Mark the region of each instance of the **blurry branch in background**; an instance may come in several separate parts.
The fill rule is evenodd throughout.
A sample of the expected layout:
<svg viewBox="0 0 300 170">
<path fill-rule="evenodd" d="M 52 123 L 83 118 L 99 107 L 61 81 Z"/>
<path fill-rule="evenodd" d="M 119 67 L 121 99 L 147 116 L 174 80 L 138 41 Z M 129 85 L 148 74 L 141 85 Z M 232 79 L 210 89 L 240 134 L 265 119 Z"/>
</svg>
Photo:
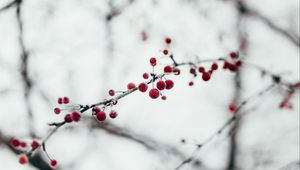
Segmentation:
<svg viewBox="0 0 300 170">
<path fill-rule="evenodd" d="M 291 162 L 283 167 L 278 170 L 299 170 L 300 168 L 300 161 L 298 160 L 299 161 L 295 161 Z"/>
<path fill-rule="evenodd" d="M 13 1 L 1 8 L 0 7 L 0 12 L 2 12 L 14 6 L 20 1 L 22 0 L 15 0 Z"/>
<path fill-rule="evenodd" d="M 159 142 L 149 136 L 142 134 L 140 134 L 136 133 L 129 129 L 122 127 L 120 127 L 109 122 L 99 123 L 93 119 L 91 119 L 86 123 L 88 123 L 91 128 L 91 129 L 95 130 L 100 129 L 108 133 L 108 134 L 123 138 L 137 143 L 144 147 L 150 151 L 154 152 L 164 159 L 173 156 L 177 159 L 181 161 L 187 156 L 175 147 L 170 145 Z M 198 168 L 201 167 L 205 166 L 199 161 L 196 161 L 198 162 L 192 165 L 196 167 Z"/>
<path fill-rule="evenodd" d="M 33 115 L 31 105 L 29 100 L 32 87 L 32 81 L 29 76 L 28 69 L 29 52 L 26 49 L 24 42 L 24 36 L 22 14 L 22 6 L 23 0 L 17 0 L 13 1 L 7 5 L 0 9 L 0 13 L 10 8 L 15 7 L 16 7 L 16 15 L 17 23 L 19 34 L 18 39 L 21 52 L 20 53 L 21 64 L 20 65 L 20 72 L 23 82 L 24 92 L 24 96 L 25 104 L 28 116 L 29 123 L 29 130 L 30 136 L 34 138 L 36 136 L 34 130 Z"/>
<path fill-rule="evenodd" d="M 245 0 L 232 0 L 235 1 L 237 6 L 239 9 L 240 13 L 241 13 L 244 15 L 250 16 L 255 18 L 260 21 L 266 25 L 272 30 L 276 32 L 281 35 L 287 39 L 299 48 L 300 46 L 300 37 L 299 37 L 288 31 L 283 29 L 278 26 L 268 18 L 263 15 L 262 14 L 246 5 Z"/>
<path fill-rule="evenodd" d="M 49 166 L 48 162 L 45 161 L 41 152 L 38 152 L 36 153 L 30 157 L 29 162 L 31 165 L 37 169 L 42 170 L 52 170 L 54 169 Z M 8 150 L 17 155 L 21 153 L 21 152 L 17 150 L 13 147 L 12 147 L 10 142 L 10 138 L 3 135 L 0 130 L 0 148 L 2 143 Z M 60 168 L 55 168 L 58 170 L 60 170 Z"/>
<path fill-rule="evenodd" d="M 235 170 L 236 168 L 238 153 L 239 146 L 237 138 L 240 127 L 240 119 L 235 119 L 237 120 L 232 123 L 232 127 L 235 131 L 230 137 L 229 144 L 230 142 L 229 153 L 229 157 L 228 161 L 227 170 Z M 246 25 L 243 25 L 244 17 L 242 8 L 237 4 L 236 6 L 237 8 L 236 9 L 238 13 L 237 18 L 236 29 L 237 35 L 237 39 L 239 46 L 239 51 L 243 56 L 247 56 L 247 52 L 248 42 L 247 35 L 244 29 L 242 28 Z M 243 83 L 241 78 L 243 75 L 242 69 L 238 69 L 236 73 L 234 79 L 234 93 L 232 101 L 232 103 L 240 103 Z M 236 112 L 232 114 L 237 114 L 237 112 Z"/>
<path fill-rule="evenodd" d="M 246 105 L 253 100 L 255 100 L 261 97 L 268 92 L 270 92 L 276 85 L 277 84 L 272 84 L 268 86 L 260 91 L 256 94 L 246 99 L 239 104 L 241 105 L 238 105 L 235 111 L 234 113 L 233 111 L 233 116 L 224 123 L 218 130 L 205 140 L 201 143 L 196 145 L 196 147 L 194 151 L 192 152 L 191 156 L 186 159 L 175 168 L 175 170 L 177 170 L 181 169 L 184 165 L 189 163 L 195 160 L 197 156 L 197 155 L 202 148 L 210 143 L 218 136 L 223 133 L 223 131 L 231 126 L 241 115 L 240 113 L 244 106 Z M 229 131 L 233 134 L 235 134 L 231 132 L 233 131 Z M 235 128 L 235 126 L 231 127 L 234 128 Z"/>
<path fill-rule="evenodd" d="M 24 97 L 29 123 L 28 121 L 29 127 L 29 132 L 31 137 L 34 138 L 36 137 L 34 130 L 34 122 L 33 124 L 34 119 L 30 102 L 30 95 L 32 87 L 32 81 L 29 76 L 28 69 L 29 71 L 28 65 L 29 57 L 29 53 L 26 49 L 24 42 L 24 31 L 22 16 L 22 6 L 23 0 L 18 0 L 16 4 L 16 11 L 17 21 L 19 33 L 19 44 L 21 49 L 21 53 L 20 56 L 21 60 L 20 71 L 23 82 L 24 90 Z"/>
</svg>

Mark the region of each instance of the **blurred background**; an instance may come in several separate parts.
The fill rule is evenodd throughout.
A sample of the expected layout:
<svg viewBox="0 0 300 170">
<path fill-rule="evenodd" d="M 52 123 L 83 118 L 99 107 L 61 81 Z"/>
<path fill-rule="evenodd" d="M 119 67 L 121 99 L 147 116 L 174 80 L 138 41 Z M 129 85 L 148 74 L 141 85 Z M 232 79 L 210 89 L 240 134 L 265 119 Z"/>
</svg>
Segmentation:
<svg viewBox="0 0 300 170">
<path fill-rule="evenodd" d="M 50 130 L 48 123 L 62 121 L 63 115 L 53 115 L 53 109 L 59 96 L 69 96 L 72 102 L 82 104 L 91 104 L 108 98 L 108 89 L 126 90 L 127 82 L 141 83 L 143 72 L 151 72 L 149 58 L 155 56 L 160 60 L 156 71 L 160 72 L 165 64 L 173 64 L 170 60 L 164 58 L 161 51 L 165 48 L 164 37 L 172 37 L 170 51 L 178 61 L 194 61 L 198 59 L 214 59 L 225 56 L 231 51 L 239 51 L 244 60 L 264 68 L 283 77 L 287 81 L 299 81 L 299 0 L 127 0 L 0 0 L 0 170 L 20 170 L 47 169 L 46 165 L 38 164 L 19 165 L 16 151 L 7 145 L 7 139 L 14 136 L 27 140 L 44 137 Z M 200 77 L 193 78 L 188 67 L 184 67 L 180 76 L 169 76 L 175 83 L 174 89 L 166 92 L 167 101 L 149 99 L 148 94 L 134 93 L 121 100 L 114 108 L 120 115 L 114 120 L 107 120 L 105 124 L 99 125 L 90 117 L 91 113 L 87 112 L 81 122 L 63 127 L 47 141 L 47 149 L 50 156 L 58 160 L 58 170 L 173 170 L 193 152 L 196 144 L 203 142 L 224 124 L 232 115 L 227 108 L 231 101 L 240 102 L 272 83 L 271 79 L 261 77 L 261 73 L 254 69 L 243 68 L 236 74 L 220 70 L 207 82 L 203 82 Z M 200 169 L 207 170 L 277 170 L 299 160 L 299 91 L 292 97 L 293 109 L 279 109 L 278 105 L 285 95 L 279 90 L 275 90 L 246 105 L 247 113 L 240 119 L 234 135 L 228 136 L 224 132 L 195 155 L 195 159 L 180 169 L 186 170 Z M 47 157 L 39 150 L 36 154 L 40 162 L 48 162 Z M 194 81 L 194 86 L 188 87 L 189 80 Z"/>
</svg>

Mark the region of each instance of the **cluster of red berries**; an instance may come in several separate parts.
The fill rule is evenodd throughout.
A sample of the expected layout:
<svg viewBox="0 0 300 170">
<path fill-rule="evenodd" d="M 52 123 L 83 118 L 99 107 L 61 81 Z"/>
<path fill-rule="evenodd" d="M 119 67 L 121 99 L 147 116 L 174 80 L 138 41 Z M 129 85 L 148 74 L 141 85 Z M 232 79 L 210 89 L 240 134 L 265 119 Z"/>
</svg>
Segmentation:
<svg viewBox="0 0 300 170">
<path fill-rule="evenodd" d="M 99 107 L 95 107 L 92 109 L 92 113 L 98 121 L 102 121 L 101 122 L 106 120 L 107 117 L 105 111 L 100 109 Z M 111 110 L 109 113 L 109 117 L 113 119 L 115 119 L 118 115 L 118 114 L 115 110 Z"/>
<path fill-rule="evenodd" d="M 29 147 L 29 145 L 26 141 L 19 139 L 15 137 L 12 137 L 10 140 L 10 145 L 16 149 L 24 149 L 28 147 Z M 35 149 L 39 147 L 40 145 L 40 143 L 36 140 L 32 140 L 30 144 L 31 148 Z"/>
<path fill-rule="evenodd" d="M 79 111 L 74 111 L 65 115 L 64 120 L 66 123 L 77 122 L 79 122 L 81 118 L 81 115 Z M 69 97 L 59 97 L 57 101 L 58 104 L 60 105 L 65 104 L 69 104 L 70 102 L 70 101 Z M 54 113 L 56 114 L 60 114 L 63 109 L 62 109 L 58 107 L 54 108 Z"/>
<path fill-rule="evenodd" d="M 24 149 L 28 147 L 29 147 L 28 143 L 23 140 L 19 139 L 15 137 L 12 137 L 10 140 L 10 145 L 16 149 L 19 149 L 20 147 Z M 21 155 L 20 153 L 18 157 L 19 159 L 19 163 L 21 164 L 25 164 L 29 162 L 28 157 L 25 153 L 21 153 Z M 31 149 L 35 149 L 41 146 L 40 142 L 36 140 L 32 140 L 30 144 Z M 50 167 L 55 168 L 57 165 L 57 161 L 53 159 L 50 159 L 49 166 L 52 166 Z"/>
<path fill-rule="evenodd" d="M 20 164 L 24 164 L 28 163 L 28 156 L 26 154 L 22 153 L 20 155 L 19 153 L 18 159 L 19 157 L 19 162 Z M 53 159 L 50 159 L 49 166 L 53 168 L 57 168 L 56 167 L 58 163 L 57 160 Z"/>
<path fill-rule="evenodd" d="M 170 37 L 166 37 L 165 40 L 165 42 L 167 46 L 167 48 L 166 48 L 162 51 L 164 55 L 168 55 L 169 53 L 169 52 L 168 48 L 172 41 Z"/>
<path fill-rule="evenodd" d="M 67 96 L 63 97 L 59 97 L 57 100 L 57 103 L 60 105 L 65 104 L 69 104 L 70 102 L 70 101 L 69 97 L 65 97 Z M 56 114 L 60 114 L 61 113 L 61 109 L 57 107 L 55 108 L 54 109 L 54 113 Z"/>
<path fill-rule="evenodd" d="M 241 65 L 242 67 L 242 60 L 239 59 L 239 53 L 237 52 L 232 52 L 228 55 L 231 57 L 224 61 L 224 63 L 223 68 L 225 69 L 229 69 L 230 71 L 235 72 L 240 68 Z"/>
</svg>

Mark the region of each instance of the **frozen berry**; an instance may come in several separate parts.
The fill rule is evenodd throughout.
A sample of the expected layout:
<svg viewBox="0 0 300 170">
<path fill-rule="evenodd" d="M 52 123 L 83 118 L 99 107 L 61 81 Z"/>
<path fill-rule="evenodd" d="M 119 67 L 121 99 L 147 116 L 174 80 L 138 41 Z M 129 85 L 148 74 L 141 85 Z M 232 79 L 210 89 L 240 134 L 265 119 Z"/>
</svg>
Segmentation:
<svg viewBox="0 0 300 170">
<path fill-rule="evenodd" d="M 165 81 L 166 85 L 166 89 L 168 90 L 173 88 L 174 84 L 175 83 L 171 80 L 167 80 Z"/>
<path fill-rule="evenodd" d="M 70 101 L 71 100 L 67 97 L 63 97 L 63 102 L 64 104 L 68 104 Z"/>
<path fill-rule="evenodd" d="M 54 160 L 54 159 L 50 161 L 50 165 L 53 169 L 54 168 L 56 167 L 58 162 L 56 161 L 58 160 Z"/>
<path fill-rule="evenodd" d="M 192 82 L 191 80 L 189 83 L 189 86 L 193 86 L 194 84 L 193 80 Z"/>
<path fill-rule="evenodd" d="M 146 92 L 148 88 L 148 85 L 145 83 L 140 83 L 138 87 L 139 91 L 144 92 Z"/>
<path fill-rule="evenodd" d="M 127 89 L 129 89 L 130 90 L 135 88 L 136 87 L 134 83 L 128 83 L 127 85 Z"/>
<path fill-rule="evenodd" d="M 198 68 L 198 70 L 200 73 L 204 73 L 205 72 L 205 68 L 201 66 Z"/>
<path fill-rule="evenodd" d="M 231 103 L 230 103 L 228 107 L 229 111 L 234 112 L 236 112 L 237 108 L 236 104 L 233 102 Z"/>
<path fill-rule="evenodd" d="M 20 141 L 20 140 L 14 137 L 10 140 L 10 142 L 11 146 L 15 147 L 19 147 L 21 142 Z"/>
<path fill-rule="evenodd" d="M 106 118 L 106 113 L 102 111 L 101 111 L 97 113 L 96 116 L 97 120 L 102 121 L 104 121 Z"/>
<path fill-rule="evenodd" d="M 171 73 L 173 70 L 171 66 L 165 66 L 164 68 L 164 72 L 167 73 Z"/>
<path fill-rule="evenodd" d="M 31 143 L 32 150 L 33 149 L 35 149 L 39 147 L 40 145 L 40 144 L 37 140 L 33 140 Z"/>
<path fill-rule="evenodd" d="M 167 55 L 168 54 L 168 50 L 166 49 L 164 49 L 163 52 L 164 55 Z"/>
<path fill-rule="evenodd" d="M 110 118 L 114 119 L 115 118 L 118 116 L 117 112 L 113 110 L 109 113 Z"/>
<path fill-rule="evenodd" d="M 148 73 L 144 73 L 143 76 L 144 79 L 148 79 L 149 78 L 149 74 Z"/>
<path fill-rule="evenodd" d="M 170 39 L 172 38 L 167 37 L 166 36 L 165 41 L 166 44 L 170 44 L 172 40 Z"/>
<path fill-rule="evenodd" d="M 22 141 L 21 140 L 20 145 L 22 148 L 26 148 L 27 147 L 27 143 L 24 141 Z"/>
<path fill-rule="evenodd" d="M 76 111 L 71 113 L 73 114 L 70 116 L 72 116 L 72 120 L 76 122 L 80 121 L 81 117 L 80 113 Z"/>
<path fill-rule="evenodd" d="M 242 66 L 242 62 L 243 61 L 239 60 L 234 64 L 239 67 Z"/>
<path fill-rule="evenodd" d="M 72 118 L 71 114 L 67 114 L 67 116 L 66 114 L 64 118 L 65 122 L 70 123 L 73 121 Z"/>
<path fill-rule="evenodd" d="M 159 97 L 159 90 L 154 88 L 149 91 L 149 96 L 153 99 L 155 99 Z"/>
<path fill-rule="evenodd" d="M 26 164 L 28 162 L 28 158 L 26 154 L 20 154 L 19 157 L 19 163 L 22 164 Z"/>
<path fill-rule="evenodd" d="M 163 81 L 161 80 L 157 82 L 156 85 L 157 89 L 162 90 L 164 90 L 166 86 L 166 83 Z"/>
<path fill-rule="evenodd" d="M 57 101 L 58 104 L 63 104 L 63 98 L 59 97 Z"/>
<path fill-rule="evenodd" d="M 59 114 L 61 111 L 61 109 L 59 108 L 54 108 L 54 112 L 55 114 Z"/>
<path fill-rule="evenodd" d="M 197 73 L 196 72 L 196 69 L 192 67 L 190 69 L 190 73 L 193 74 Z"/>
<path fill-rule="evenodd" d="M 202 79 L 205 81 L 206 81 L 210 80 L 211 76 L 212 75 L 208 72 L 204 72 L 202 75 Z"/>
<path fill-rule="evenodd" d="M 211 70 L 217 70 L 218 68 L 218 64 L 217 63 L 213 63 L 211 66 Z"/>
<path fill-rule="evenodd" d="M 108 93 L 110 96 L 114 96 L 115 95 L 115 91 L 112 89 L 110 89 Z"/>
<path fill-rule="evenodd" d="M 156 58 L 152 57 L 151 59 L 150 57 L 150 62 L 151 66 L 156 66 L 157 62 L 156 64 L 157 61 Z"/>
<path fill-rule="evenodd" d="M 232 59 L 235 59 L 239 57 L 239 53 L 237 52 L 230 52 L 230 54 L 229 54 Z"/>
</svg>

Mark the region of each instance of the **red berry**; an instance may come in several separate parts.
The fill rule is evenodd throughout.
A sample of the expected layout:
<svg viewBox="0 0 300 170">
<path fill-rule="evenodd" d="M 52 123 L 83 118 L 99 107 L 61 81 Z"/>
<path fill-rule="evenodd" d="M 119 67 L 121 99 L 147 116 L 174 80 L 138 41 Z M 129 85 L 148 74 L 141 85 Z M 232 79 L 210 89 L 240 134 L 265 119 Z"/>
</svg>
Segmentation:
<svg viewBox="0 0 300 170">
<path fill-rule="evenodd" d="M 218 68 L 218 64 L 217 63 L 213 63 L 211 66 L 211 70 L 217 70 Z"/>
<path fill-rule="evenodd" d="M 159 90 L 158 90 L 154 88 L 149 91 L 149 96 L 153 99 L 155 99 L 159 97 Z"/>
<path fill-rule="evenodd" d="M 166 96 L 162 96 L 161 98 L 162 100 L 166 100 L 168 98 Z"/>
<path fill-rule="evenodd" d="M 229 64 L 231 64 L 227 61 L 224 61 L 223 69 L 227 69 Z"/>
<path fill-rule="evenodd" d="M 60 96 L 57 101 L 58 104 L 63 104 L 63 100 Z"/>
<path fill-rule="evenodd" d="M 198 70 L 200 73 L 204 73 L 205 72 L 205 68 L 201 66 L 198 68 Z"/>
<path fill-rule="evenodd" d="M 148 36 L 146 32 L 144 31 L 141 32 L 142 40 L 142 41 L 146 41 L 148 38 Z"/>
<path fill-rule="evenodd" d="M 27 143 L 23 141 L 21 141 L 20 145 L 22 148 L 26 148 L 27 147 Z"/>
<path fill-rule="evenodd" d="M 127 89 L 131 90 L 132 89 L 136 87 L 134 83 L 128 83 L 127 85 Z"/>
<path fill-rule="evenodd" d="M 102 111 L 101 111 L 97 113 L 96 116 L 97 120 L 102 121 L 104 121 L 106 118 L 106 113 Z"/>
<path fill-rule="evenodd" d="M 229 54 L 232 59 L 235 59 L 239 57 L 239 53 L 237 52 L 230 52 L 230 54 Z"/>
<path fill-rule="evenodd" d="M 234 64 L 228 63 L 227 65 L 229 70 L 233 72 L 236 72 L 238 70 L 238 66 Z"/>
<path fill-rule="evenodd" d="M 40 145 L 40 143 L 38 141 L 34 140 L 33 140 L 31 144 L 32 149 L 35 149 L 39 147 Z"/>
<path fill-rule="evenodd" d="M 197 73 L 196 72 L 196 69 L 192 67 L 190 69 L 190 73 L 193 74 Z"/>
<path fill-rule="evenodd" d="M 115 95 L 115 91 L 112 89 L 110 89 L 108 93 L 110 96 L 114 96 Z"/>
<path fill-rule="evenodd" d="M 148 88 L 148 85 L 145 83 L 140 83 L 138 87 L 139 91 L 144 92 L 146 92 Z"/>
<path fill-rule="evenodd" d="M 191 80 L 189 83 L 189 86 L 193 86 L 194 84 L 193 80 L 192 82 Z"/>
<path fill-rule="evenodd" d="M 58 162 L 56 161 L 58 160 L 54 160 L 54 159 L 50 161 L 50 166 L 54 168 L 56 167 Z"/>
<path fill-rule="evenodd" d="M 162 90 L 164 90 L 166 86 L 166 83 L 163 81 L 161 80 L 157 82 L 156 85 L 157 89 Z"/>
<path fill-rule="evenodd" d="M 174 84 L 175 83 L 171 80 L 167 80 L 165 81 L 166 85 L 166 89 L 168 90 L 173 88 Z"/>
<path fill-rule="evenodd" d="M 202 75 L 202 79 L 205 81 L 206 81 L 210 80 L 211 76 L 212 75 L 208 72 L 204 72 Z"/>
<path fill-rule="evenodd" d="M 295 83 L 294 84 L 293 86 L 297 88 L 300 88 L 300 81 Z"/>
<path fill-rule="evenodd" d="M 15 148 L 20 146 L 20 142 L 21 144 L 20 140 L 14 137 L 10 140 L 10 142 L 11 146 L 15 147 Z"/>
<path fill-rule="evenodd" d="M 73 121 L 72 118 L 71 114 L 67 114 L 67 116 L 66 114 L 64 118 L 65 122 L 70 123 Z"/>
<path fill-rule="evenodd" d="M 19 163 L 22 164 L 26 164 L 28 162 L 28 158 L 26 154 L 20 154 L 19 157 Z"/>
<path fill-rule="evenodd" d="M 115 118 L 118 116 L 117 112 L 113 110 L 109 113 L 110 118 L 114 119 Z"/>
<path fill-rule="evenodd" d="M 54 112 L 55 114 L 59 114 L 61 111 L 61 109 L 59 108 L 54 108 Z"/>
<path fill-rule="evenodd" d="M 168 50 L 166 49 L 164 49 L 163 52 L 164 55 L 167 55 L 168 54 Z"/>
<path fill-rule="evenodd" d="M 80 121 L 81 117 L 80 113 L 76 111 L 71 113 L 73 114 L 71 116 L 73 121 L 77 122 Z"/>
<path fill-rule="evenodd" d="M 179 68 L 175 68 L 174 67 L 173 72 L 175 75 L 179 75 L 180 73 L 180 69 Z"/>
<path fill-rule="evenodd" d="M 144 79 L 148 79 L 149 78 L 149 74 L 148 73 L 144 73 L 143 76 Z"/>
<path fill-rule="evenodd" d="M 68 104 L 70 101 L 71 100 L 67 97 L 63 97 L 63 102 L 64 104 Z"/>
<path fill-rule="evenodd" d="M 237 108 L 236 104 L 233 102 L 231 103 L 230 103 L 228 107 L 229 111 L 234 112 L 236 112 Z"/>
<path fill-rule="evenodd" d="M 152 57 L 151 59 L 150 57 L 150 62 L 151 66 L 156 66 L 157 62 L 156 64 L 157 61 L 156 58 Z"/>
<path fill-rule="evenodd" d="M 174 69 L 170 66 L 165 66 L 164 68 L 164 72 L 167 73 L 171 73 L 173 70 Z"/>
<path fill-rule="evenodd" d="M 243 61 L 239 60 L 234 64 L 238 67 L 240 67 L 242 64 L 242 62 Z"/>
<path fill-rule="evenodd" d="M 167 37 L 166 36 L 165 41 L 166 44 L 170 44 L 172 40 L 170 39 L 172 38 Z"/>
</svg>

